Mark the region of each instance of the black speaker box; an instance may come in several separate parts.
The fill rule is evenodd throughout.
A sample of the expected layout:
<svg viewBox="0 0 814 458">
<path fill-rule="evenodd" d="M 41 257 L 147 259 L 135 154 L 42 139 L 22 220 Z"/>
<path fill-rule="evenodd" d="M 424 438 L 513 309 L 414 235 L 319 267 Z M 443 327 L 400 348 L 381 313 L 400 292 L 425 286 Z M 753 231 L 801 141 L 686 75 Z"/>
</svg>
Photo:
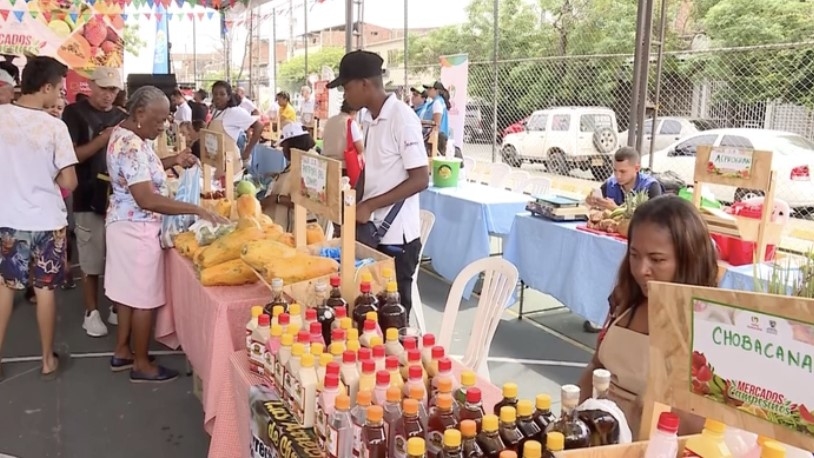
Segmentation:
<svg viewBox="0 0 814 458">
<path fill-rule="evenodd" d="M 154 86 L 160 89 L 169 97 L 174 90 L 178 88 L 175 74 L 129 74 L 127 78 L 127 92 L 128 96 L 136 91 L 140 87 L 149 85 Z"/>
</svg>

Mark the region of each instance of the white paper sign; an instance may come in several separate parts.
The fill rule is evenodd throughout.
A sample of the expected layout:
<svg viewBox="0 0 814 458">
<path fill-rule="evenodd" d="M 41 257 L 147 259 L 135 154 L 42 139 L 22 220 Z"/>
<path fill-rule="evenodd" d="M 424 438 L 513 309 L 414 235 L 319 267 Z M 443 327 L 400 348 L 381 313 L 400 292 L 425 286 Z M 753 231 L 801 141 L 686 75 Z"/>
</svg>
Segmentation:
<svg viewBox="0 0 814 458">
<path fill-rule="evenodd" d="M 717 147 L 712 149 L 707 167 L 708 172 L 718 175 L 740 178 L 749 178 L 751 175 L 751 171 L 753 160 L 753 150 L 744 148 L 724 147 Z"/>
<path fill-rule="evenodd" d="M 326 193 L 327 169 L 327 162 L 318 158 L 303 155 L 301 159 L 301 194 L 310 199 L 324 204 L 327 202 Z"/>
</svg>

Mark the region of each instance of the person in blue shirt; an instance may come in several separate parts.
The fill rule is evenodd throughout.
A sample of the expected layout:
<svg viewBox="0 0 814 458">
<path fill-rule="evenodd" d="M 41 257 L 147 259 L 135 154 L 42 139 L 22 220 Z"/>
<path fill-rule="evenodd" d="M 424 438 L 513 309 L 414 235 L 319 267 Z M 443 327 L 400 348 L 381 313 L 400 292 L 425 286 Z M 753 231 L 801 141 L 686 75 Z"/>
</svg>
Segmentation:
<svg viewBox="0 0 814 458">
<path fill-rule="evenodd" d="M 416 113 L 420 120 L 431 120 L 431 116 L 429 119 L 425 116 L 428 110 L 430 104 L 427 98 L 427 91 L 415 88 L 411 88 L 411 105 Z"/>
<path fill-rule="evenodd" d="M 446 154 L 446 148 L 450 133 L 449 124 L 449 110 L 451 106 L 449 99 L 449 93 L 443 84 L 439 81 L 435 81 L 432 85 L 423 85 L 427 92 L 429 106 L 428 111 L 428 115 L 434 127 L 438 129 L 438 151 L 442 154 Z"/>
<path fill-rule="evenodd" d="M 614 174 L 600 186 L 601 197 L 592 194 L 586 198 L 586 203 L 592 207 L 613 210 L 624 203 L 628 195 L 637 192 L 646 192 L 651 199 L 663 194 L 662 186 L 655 178 L 641 171 L 640 156 L 633 147 L 622 147 L 614 153 Z"/>
</svg>

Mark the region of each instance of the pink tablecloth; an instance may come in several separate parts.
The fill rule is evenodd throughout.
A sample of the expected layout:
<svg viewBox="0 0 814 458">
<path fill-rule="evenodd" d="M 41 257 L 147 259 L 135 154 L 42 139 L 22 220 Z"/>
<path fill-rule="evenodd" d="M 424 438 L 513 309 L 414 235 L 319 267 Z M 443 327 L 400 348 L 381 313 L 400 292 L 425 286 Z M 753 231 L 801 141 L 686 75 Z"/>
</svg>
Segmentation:
<svg viewBox="0 0 814 458">
<path fill-rule="evenodd" d="M 206 431 L 212 434 L 219 404 L 219 399 L 229 392 L 225 387 L 229 374 L 229 357 L 237 350 L 245 350 L 245 326 L 249 318 L 249 310 L 252 305 L 264 305 L 269 299 L 269 290 L 260 284 L 237 287 L 202 287 L 196 277 L 192 263 L 173 249 L 166 252 L 167 305 L 159 309 L 156 324 L 156 340 L 171 348 L 182 347 L 197 375 L 201 378 L 203 385 L 202 399 Z"/>
<path fill-rule="evenodd" d="M 222 396 L 219 403 L 218 416 L 212 435 L 209 454 L 209 458 L 249 458 L 251 441 L 249 399 L 249 388 L 253 385 L 263 384 L 262 378 L 248 371 L 248 357 L 244 351 L 236 351 L 229 359 L 229 367 L 230 375 L 227 379 L 228 396 Z M 491 383 L 479 378 L 477 386 L 482 390 L 484 407 L 487 412 L 491 412 L 495 404 L 501 400 L 502 396 L 501 389 Z M 453 370 L 455 377 L 459 377 L 464 368 L 461 364 L 453 360 Z"/>
</svg>

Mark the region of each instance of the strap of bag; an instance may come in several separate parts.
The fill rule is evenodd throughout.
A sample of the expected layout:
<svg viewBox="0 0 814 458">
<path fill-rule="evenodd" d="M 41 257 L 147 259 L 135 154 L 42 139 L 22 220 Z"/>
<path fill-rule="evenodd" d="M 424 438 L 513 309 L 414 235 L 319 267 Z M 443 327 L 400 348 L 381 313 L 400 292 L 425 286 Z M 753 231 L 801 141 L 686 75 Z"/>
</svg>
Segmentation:
<svg viewBox="0 0 814 458">
<path fill-rule="evenodd" d="M 397 216 L 404 204 L 404 200 L 395 203 L 383 220 L 382 224 L 377 227 L 376 234 L 377 238 L 380 240 L 384 237 L 389 230 L 393 222 Z"/>
<path fill-rule="evenodd" d="M 354 148 L 354 145 L 352 137 L 352 131 L 351 127 L 353 120 L 350 116 L 347 121 L 346 130 L 346 150 L 350 150 L 350 149 Z"/>
</svg>

